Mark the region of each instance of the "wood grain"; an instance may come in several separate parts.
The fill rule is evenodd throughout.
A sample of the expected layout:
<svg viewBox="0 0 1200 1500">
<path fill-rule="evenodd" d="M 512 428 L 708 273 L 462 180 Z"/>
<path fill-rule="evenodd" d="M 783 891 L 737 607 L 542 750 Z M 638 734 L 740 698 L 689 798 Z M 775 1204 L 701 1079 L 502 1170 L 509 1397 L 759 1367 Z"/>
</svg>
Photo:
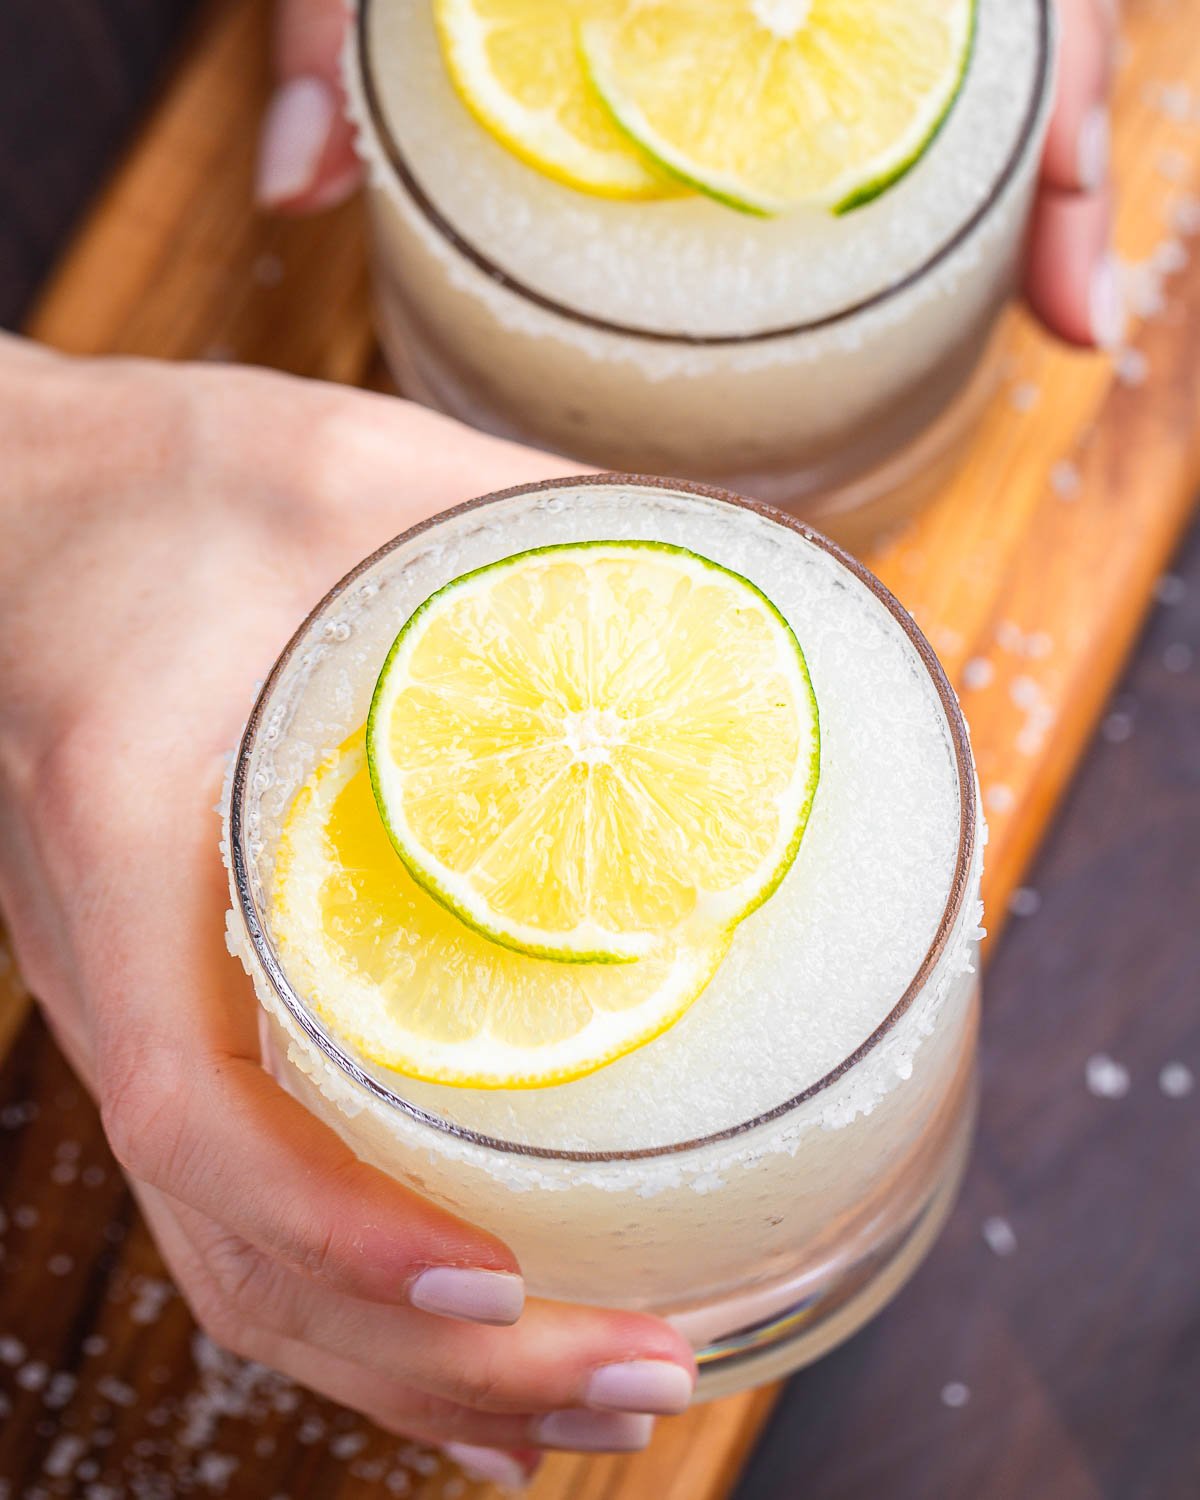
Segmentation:
<svg viewBox="0 0 1200 1500">
<path fill-rule="evenodd" d="M 1012 317 L 1007 372 L 961 473 L 936 504 L 873 561 L 925 627 L 963 691 L 993 833 L 985 887 L 993 933 L 1069 776 L 1143 616 L 1151 585 L 1181 533 L 1200 471 L 1200 368 L 1186 328 L 1200 308 L 1200 266 L 1189 264 L 1163 280 L 1163 307 L 1135 329 L 1122 361 L 1055 348 L 1018 313 Z M 181 69 L 51 283 L 29 326 L 36 337 L 73 352 L 244 359 L 319 378 L 380 383 L 369 320 L 363 240 L 356 206 L 306 224 L 257 218 L 249 208 L 254 130 L 263 95 L 267 0 L 213 0 Z M 159 1369 L 182 1404 L 203 1384 L 188 1356 L 190 1332 L 181 1311 L 131 1335 L 103 1296 L 154 1259 L 139 1227 L 108 1261 L 94 1260 L 100 1221 L 135 1223 L 128 1200 L 115 1198 L 82 1229 L 43 1181 L 55 1127 L 38 1120 L 21 1124 L 22 1148 L 5 1181 L 4 1203 L 27 1199 L 44 1216 L 36 1245 L 16 1253 L 26 1272 L 7 1278 L 0 1314 L 43 1359 L 75 1348 L 40 1320 L 47 1282 L 40 1269 L 70 1219 L 79 1275 L 65 1274 L 55 1304 L 80 1348 L 84 1329 L 110 1328 L 106 1370 L 143 1396 L 110 1445 L 114 1462 L 135 1456 L 133 1444 L 160 1442 L 138 1419 L 153 1409 L 149 1370 Z M 1129 7 L 1118 103 L 1116 158 L 1123 191 L 1117 238 L 1127 257 L 1175 266 L 1187 255 L 1171 225 L 1195 228 L 1200 137 L 1157 103 L 1156 82 L 1169 80 L 1200 93 L 1200 37 L 1181 7 L 1143 0 Z M 713 1500 L 725 1495 L 773 1399 L 760 1391 L 663 1423 L 649 1452 L 629 1460 L 550 1459 L 533 1489 L 537 1500 Z M 378 1493 L 381 1482 L 425 1500 L 450 1493 L 455 1481 L 436 1465 L 428 1476 L 410 1453 L 369 1479 L 388 1444 L 375 1436 L 355 1461 L 332 1465 L 324 1437 L 303 1460 L 303 1415 L 281 1415 L 276 1441 L 290 1456 L 255 1452 L 262 1427 L 231 1416 L 219 1447 L 241 1463 L 224 1492 L 257 1500 L 278 1483 L 300 1498 Z M 62 1067 L 37 1024 L 24 1029 L 5 1078 L 36 1105 L 66 1086 Z M 1 1472 L 35 1476 L 58 1432 L 45 1415 L 25 1434 L 0 1439 Z M 79 1100 L 69 1129 L 100 1162 L 104 1152 L 93 1115 Z M 331 1432 L 337 1416 L 306 1397 L 302 1413 Z M 1144 269 L 1137 280 L 1147 306 L 1155 277 Z"/>
<path fill-rule="evenodd" d="M 938 1245 L 900 1298 L 858 1338 L 791 1381 L 742 1475 L 735 1500 L 1149 1500 L 1193 1500 L 1200 1491 L 1200 1279 L 1196 1275 L 1200 1196 L 1189 1190 L 1200 1165 L 1200 1022 L 1194 979 L 1200 967 L 1200 755 L 1200 521 L 1172 565 L 1172 576 L 1032 873 L 1024 899 L 989 967 L 983 1034 L 983 1091 L 978 1140 L 964 1190 Z M 1118 1069 L 1106 1095 L 1088 1087 L 1088 1059 L 1111 1057 Z"/>
</svg>

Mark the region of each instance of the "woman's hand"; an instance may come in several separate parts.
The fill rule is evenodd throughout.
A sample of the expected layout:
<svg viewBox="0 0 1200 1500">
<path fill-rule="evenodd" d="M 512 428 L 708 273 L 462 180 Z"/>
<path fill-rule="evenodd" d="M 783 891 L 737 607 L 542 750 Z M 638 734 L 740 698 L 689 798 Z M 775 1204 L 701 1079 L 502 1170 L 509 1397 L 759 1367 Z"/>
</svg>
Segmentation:
<svg viewBox="0 0 1200 1500">
<path fill-rule="evenodd" d="M 243 369 L 64 359 L 0 336 L 0 451 L 6 456 L 0 532 L 0 895 L 22 967 L 68 1056 L 98 1097 L 108 1135 L 192 1310 L 218 1343 L 271 1365 L 404 1434 L 454 1450 L 478 1471 L 511 1481 L 531 1467 L 537 1446 L 626 1449 L 649 1438 L 649 1411 L 677 1410 L 690 1393 L 695 1366 L 683 1338 L 652 1317 L 524 1301 L 519 1267 L 507 1247 L 366 1166 L 261 1070 L 254 994 L 221 943 L 227 892 L 213 804 L 257 682 L 310 606 L 357 560 L 417 520 L 477 492 L 548 475 L 555 463 L 395 400 Z"/>
<path fill-rule="evenodd" d="M 1027 263 L 1026 294 L 1029 305 L 1046 327 L 1071 343 L 1110 348 L 1119 341 L 1125 320 L 1117 266 L 1110 252 L 1111 211 L 1108 106 L 1116 36 L 1117 0 L 1057 0 L 1063 34 L 1057 98 L 1048 138 Z M 317 211 L 345 200 L 361 180 L 340 82 L 341 47 L 349 13 L 347 0 L 280 0 L 274 61 L 279 82 L 264 123 L 257 194 L 262 207 L 294 213 Z"/>
</svg>

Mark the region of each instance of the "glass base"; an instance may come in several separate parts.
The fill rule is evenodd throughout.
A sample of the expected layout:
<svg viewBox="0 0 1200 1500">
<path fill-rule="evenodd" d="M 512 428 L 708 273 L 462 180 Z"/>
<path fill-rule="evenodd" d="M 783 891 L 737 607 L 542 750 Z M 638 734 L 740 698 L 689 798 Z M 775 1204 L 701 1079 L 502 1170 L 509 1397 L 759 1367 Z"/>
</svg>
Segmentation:
<svg viewBox="0 0 1200 1500">
<path fill-rule="evenodd" d="M 933 1188 L 904 1228 L 819 1280 L 811 1272 L 788 1288 L 773 1288 L 768 1298 L 772 1311 L 746 1322 L 734 1331 L 707 1341 L 697 1352 L 699 1378 L 694 1401 L 703 1402 L 782 1378 L 823 1356 L 860 1329 L 891 1300 L 915 1271 L 936 1240 L 955 1201 L 969 1156 L 977 1111 L 978 1081 L 973 1066 L 958 1106 Z M 730 1309 L 728 1305 L 670 1319 L 696 1342 L 695 1334 L 702 1325 L 727 1319 Z"/>
<path fill-rule="evenodd" d="M 999 386 L 1008 342 L 1006 321 L 1001 319 L 964 385 L 933 419 L 906 444 L 893 449 L 873 465 L 849 477 L 768 473 L 706 476 L 706 481 L 786 510 L 809 523 L 853 554 L 864 554 L 924 508 L 954 477 L 983 413 Z"/>
<path fill-rule="evenodd" d="M 778 507 L 809 523 L 854 554 L 863 554 L 918 512 L 947 484 L 962 460 L 969 439 L 999 383 L 1009 324 L 999 303 L 984 330 L 975 332 L 916 390 L 879 415 L 871 429 L 846 433 L 843 446 L 826 459 L 768 469 L 700 471 L 681 463 L 678 472 L 666 476 L 710 484 Z M 402 289 L 376 269 L 375 318 L 385 359 L 401 394 L 495 436 L 564 454 L 564 473 L 574 464 L 644 473 L 660 473 L 657 463 L 633 449 L 615 453 L 593 444 L 590 451 L 570 453 L 564 444 L 556 450 L 535 427 L 506 413 L 436 349 L 407 309 Z"/>
</svg>

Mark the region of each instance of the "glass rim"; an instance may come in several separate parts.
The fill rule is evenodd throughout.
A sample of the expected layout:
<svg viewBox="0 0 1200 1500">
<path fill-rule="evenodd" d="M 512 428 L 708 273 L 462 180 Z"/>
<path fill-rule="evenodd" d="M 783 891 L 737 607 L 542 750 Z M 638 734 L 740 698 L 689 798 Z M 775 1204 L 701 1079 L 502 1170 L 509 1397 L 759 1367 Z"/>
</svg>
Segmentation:
<svg viewBox="0 0 1200 1500">
<path fill-rule="evenodd" d="M 886 303 L 917 284 L 966 243 L 984 223 L 1014 177 L 1033 138 L 1043 107 L 1051 71 L 1051 0 L 1035 0 L 1038 14 L 1038 47 L 1033 88 L 1021 126 L 1004 165 L 982 201 L 928 257 L 910 271 L 860 300 L 820 317 L 747 333 L 729 334 L 702 334 L 654 329 L 608 319 L 584 311 L 536 289 L 502 267 L 452 224 L 417 178 L 389 125 L 375 81 L 369 19 L 374 0 L 358 0 L 356 23 L 356 66 L 372 129 L 390 167 L 427 223 L 455 250 L 494 283 L 526 301 L 561 318 L 604 333 L 656 343 L 704 347 L 741 346 L 814 333 L 846 323 Z"/>
<path fill-rule="evenodd" d="M 913 1005 L 940 962 L 966 901 L 977 840 L 977 800 L 974 766 L 966 724 L 956 694 L 929 642 L 905 608 L 875 575 L 831 540 L 781 509 L 715 487 L 668 478 L 611 472 L 529 482 L 486 494 L 425 519 L 378 548 L 341 579 L 317 603 L 283 649 L 258 693 L 239 744 L 230 795 L 230 857 L 241 917 L 256 957 L 278 999 L 306 1036 L 351 1082 L 420 1124 L 490 1152 L 535 1159 L 612 1165 L 675 1157 L 748 1134 L 779 1119 L 832 1087 L 878 1045 Z M 245 847 L 246 803 L 250 782 L 250 762 L 273 691 L 319 618 L 367 571 L 396 550 L 438 525 L 528 494 L 601 486 L 655 489 L 717 502 L 748 512 L 798 533 L 849 571 L 897 621 L 930 676 L 945 716 L 958 775 L 960 814 L 955 864 L 947 898 L 932 941 L 913 977 L 883 1021 L 845 1058 L 802 1091 L 749 1119 L 708 1134 L 665 1145 L 614 1151 L 591 1151 L 540 1147 L 471 1130 L 404 1099 L 367 1071 L 320 1025 L 285 973 L 252 890 Z"/>
</svg>

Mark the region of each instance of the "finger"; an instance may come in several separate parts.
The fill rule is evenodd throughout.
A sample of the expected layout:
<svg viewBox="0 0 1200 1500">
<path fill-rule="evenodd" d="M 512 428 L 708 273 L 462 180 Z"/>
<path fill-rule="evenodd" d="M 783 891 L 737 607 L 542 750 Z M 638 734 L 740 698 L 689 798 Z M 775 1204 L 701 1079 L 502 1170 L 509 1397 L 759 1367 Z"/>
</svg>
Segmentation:
<svg viewBox="0 0 1200 1500">
<path fill-rule="evenodd" d="M 1111 206 L 1107 195 L 1060 194 L 1045 189 L 1035 205 L 1026 270 L 1026 296 L 1034 312 L 1049 329 L 1070 342 L 1084 347 L 1113 348 L 1120 342 L 1125 326 L 1125 311 L 1118 266 L 1109 248 Z"/>
<path fill-rule="evenodd" d="M 676 1329 L 647 1315 L 543 1302 L 530 1302 L 517 1328 L 485 1329 L 450 1323 L 407 1308 L 379 1307 L 317 1286 L 265 1256 L 193 1207 L 171 1202 L 171 1211 L 212 1284 L 221 1291 L 220 1312 L 232 1312 L 234 1330 L 253 1327 L 272 1337 L 307 1346 L 374 1372 L 385 1381 L 417 1386 L 448 1403 L 496 1413 L 547 1413 L 587 1406 L 599 1412 L 673 1414 L 687 1408 L 694 1389 L 695 1365 L 690 1347 Z M 600 1422 L 598 1433 L 608 1433 L 609 1425 Z"/>
<path fill-rule="evenodd" d="M 361 167 L 355 152 L 353 129 L 347 118 L 340 74 L 341 47 L 348 18 L 346 0 L 280 0 L 277 16 L 275 59 L 276 88 L 265 115 L 260 142 L 256 197 L 261 207 L 297 213 L 310 212 L 334 206 L 350 195 L 361 179 Z"/>
<path fill-rule="evenodd" d="M 597 1412 L 675 1414 L 687 1408 L 694 1390 L 695 1366 L 691 1349 L 681 1335 L 663 1321 L 644 1314 L 539 1301 L 529 1302 L 518 1325 L 500 1330 L 448 1322 L 409 1308 L 372 1305 L 313 1286 L 277 1263 L 245 1256 L 240 1247 L 223 1242 L 206 1246 L 206 1259 L 215 1280 L 224 1287 L 241 1315 L 277 1335 L 372 1369 L 385 1379 L 418 1385 L 449 1402 L 493 1413 L 554 1412 L 587 1406 Z"/>
<path fill-rule="evenodd" d="M 522 1483 L 537 1467 L 539 1456 L 528 1447 L 531 1416 L 504 1416 L 478 1413 L 385 1378 L 352 1362 L 255 1328 L 224 1295 L 205 1261 L 205 1247 L 220 1228 L 189 1210 L 182 1210 L 158 1190 L 133 1182 L 132 1188 L 159 1250 L 198 1324 L 221 1348 L 281 1372 L 316 1393 L 363 1414 L 388 1433 L 442 1448 L 454 1443 L 477 1445 L 482 1452 L 504 1450 L 506 1483 Z"/>
<path fill-rule="evenodd" d="M 339 1138 L 279 1087 L 258 1063 L 254 994 L 214 939 L 228 897 L 220 864 L 208 847 L 207 818 L 193 828 L 169 821 L 169 828 L 145 827 L 145 870 L 165 873 L 139 877 L 136 898 L 145 923 L 137 939 L 115 931 L 107 938 L 104 968 L 90 986 L 97 995 L 97 1068 L 103 1118 L 116 1154 L 130 1174 L 191 1205 L 299 1273 L 357 1297 L 385 1303 L 409 1303 L 446 1316 L 509 1324 L 519 1316 L 525 1295 L 516 1260 L 499 1240 L 443 1211 L 355 1157 Z M 142 784 L 149 806 L 170 806 L 170 790 Z M 131 829 L 145 823 L 133 804 L 125 810 Z M 196 872 L 181 883 L 178 872 Z"/>
<path fill-rule="evenodd" d="M 1109 161 L 1109 133 L 1108 92 L 1111 79 L 1115 36 L 1115 4 L 1105 0 L 1058 0 L 1061 33 L 1059 73 L 1055 101 L 1042 162 L 1042 181 L 1060 191 L 1095 192 L 1107 180 Z"/>
</svg>

